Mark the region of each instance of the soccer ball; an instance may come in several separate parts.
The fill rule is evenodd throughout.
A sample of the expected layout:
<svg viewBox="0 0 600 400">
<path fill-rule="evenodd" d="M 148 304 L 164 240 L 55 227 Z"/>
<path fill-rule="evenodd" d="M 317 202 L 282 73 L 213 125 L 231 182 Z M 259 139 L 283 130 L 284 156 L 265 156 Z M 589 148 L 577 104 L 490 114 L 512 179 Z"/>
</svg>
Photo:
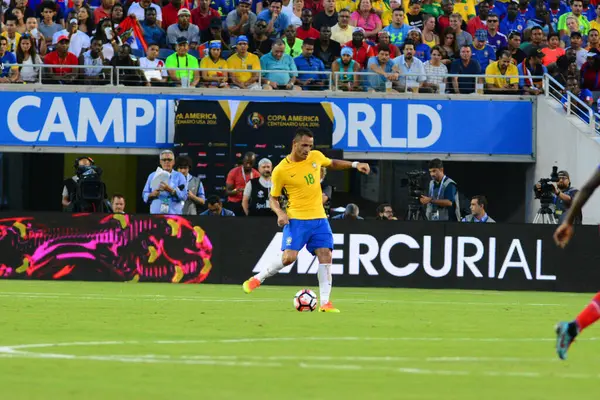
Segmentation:
<svg viewBox="0 0 600 400">
<path fill-rule="evenodd" d="M 301 312 L 314 311 L 317 305 L 317 296 L 312 290 L 308 289 L 302 289 L 296 293 L 293 303 L 296 310 Z"/>
</svg>

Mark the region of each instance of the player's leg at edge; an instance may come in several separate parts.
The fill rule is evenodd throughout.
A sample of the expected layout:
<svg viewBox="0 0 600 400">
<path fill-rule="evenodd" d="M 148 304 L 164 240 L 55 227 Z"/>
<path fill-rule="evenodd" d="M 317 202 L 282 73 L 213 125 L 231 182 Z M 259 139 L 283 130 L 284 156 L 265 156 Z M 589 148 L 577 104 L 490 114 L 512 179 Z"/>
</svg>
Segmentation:
<svg viewBox="0 0 600 400">
<path fill-rule="evenodd" d="M 265 268 L 256 275 L 247 280 L 243 284 L 243 288 L 244 292 L 248 294 L 260 286 L 266 279 L 275 275 L 282 269 L 296 261 L 298 253 L 298 251 L 292 250 L 285 250 L 279 258 L 270 265 L 266 268 Z"/>
<path fill-rule="evenodd" d="M 600 319 L 600 291 L 593 298 L 592 300 L 572 322 L 559 322 L 556 326 L 557 341 L 556 342 L 556 350 L 560 359 L 565 360 L 567 356 L 568 349 L 580 332 Z"/>
<path fill-rule="evenodd" d="M 325 312 L 338 313 L 341 311 L 332 305 L 330 298 L 332 287 L 332 276 L 331 272 L 332 260 L 332 253 L 330 248 L 317 248 L 314 252 L 319 261 L 318 273 L 319 289 L 320 292 L 319 297 L 319 312 Z"/>
</svg>

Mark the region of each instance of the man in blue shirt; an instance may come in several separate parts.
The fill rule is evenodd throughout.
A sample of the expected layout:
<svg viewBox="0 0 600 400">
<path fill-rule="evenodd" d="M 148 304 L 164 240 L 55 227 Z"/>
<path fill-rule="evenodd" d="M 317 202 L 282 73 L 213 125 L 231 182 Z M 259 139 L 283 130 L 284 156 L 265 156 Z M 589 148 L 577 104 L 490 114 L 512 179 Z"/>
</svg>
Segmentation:
<svg viewBox="0 0 600 400">
<path fill-rule="evenodd" d="M 0 36 L 0 65 L 4 67 L 2 69 L 0 72 L 0 83 L 11 83 L 18 79 L 18 67 L 9 67 L 4 64 L 16 64 L 17 62 L 15 55 L 7 50 L 8 48 L 8 40 L 5 36 Z"/>
<path fill-rule="evenodd" d="M 470 45 L 463 45 L 460 50 L 460 58 L 453 61 L 450 68 L 450 74 L 463 75 L 481 75 L 482 71 L 478 61 L 473 59 L 472 58 L 472 51 Z M 466 77 L 464 78 L 454 77 L 452 79 L 453 88 L 455 93 L 468 94 L 475 92 L 475 81 L 480 78 Z"/>
<path fill-rule="evenodd" d="M 271 52 L 261 57 L 260 62 L 262 71 L 272 71 L 270 72 L 264 72 L 263 89 L 268 90 L 302 90 L 302 87 L 294 85 L 297 78 L 297 68 L 293 59 L 290 55 L 285 53 L 285 45 L 281 39 L 278 39 L 273 43 Z"/>
<path fill-rule="evenodd" d="M 149 7 L 144 10 L 145 15 L 145 19 L 141 23 L 143 34 L 144 40 L 146 41 L 147 45 L 156 44 L 161 48 L 166 47 L 166 33 L 157 23 L 157 13 L 155 9 L 151 7 Z"/>
<path fill-rule="evenodd" d="M 143 199 L 145 203 L 150 203 L 150 214 L 159 214 L 182 215 L 183 208 L 184 204 L 188 197 L 188 189 L 187 180 L 181 172 L 174 171 L 175 160 L 173 152 L 169 150 L 165 150 L 160 153 L 160 163 L 162 170 L 168 174 L 168 180 L 161 180 L 158 186 L 153 181 L 157 172 L 151 173 L 148 178 L 143 191 Z"/>
<path fill-rule="evenodd" d="M 369 58 L 367 64 L 367 70 L 372 74 L 367 77 L 368 83 L 369 91 L 376 91 L 381 92 L 386 91 L 386 85 L 387 83 L 390 90 L 392 82 L 397 81 L 399 77 L 399 73 L 394 70 L 394 63 L 390 58 L 390 51 L 389 46 L 382 44 L 379 47 L 379 51 L 377 55 Z"/>
<path fill-rule="evenodd" d="M 198 215 L 205 216 L 217 216 L 234 217 L 235 213 L 227 209 L 223 208 L 221 200 L 218 196 L 212 194 L 207 200 L 207 207 L 208 209 L 200 214 Z"/>
<path fill-rule="evenodd" d="M 410 31 L 411 27 L 404 23 L 404 19 L 405 15 L 404 11 L 400 8 L 393 10 L 392 15 L 392 23 L 382 30 L 389 32 L 390 38 L 390 43 L 400 48 L 404 43 L 408 36 L 408 32 Z"/>
<path fill-rule="evenodd" d="M 510 2 L 507 7 L 506 17 L 501 21 L 499 30 L 503 34 L 507 36 L 512 32 L 518 32 L 520 35 L 526 29 L 527 25 L 527 19 L 519 13 L 518 3 L 514 2 Z"/>
<path fill-rule="evenodd" d="M 496 60 L 496 55 L 494 50 L 487 42 L 488 37 L 486 30 L 481 29 L 476 31 L 474 39 L 472 46 L 472 58 L 478 61 L 481 67 L 483 72 L 491 62 Z"/>
<path fill-rule="evenodd" d="M 462 219 L 462 222 L 483 223 L 495 223 L 496 221 L 489 217 L 486 211 L 488 203 L 486 197 L 481 195 L 477 195 L 471 199 L 470 206 L 471 214 Z"/>
<path fill-rule="evenodd" d="M 302 47 L 302 54 L 294 59 L 298 71 L 306 71 L 325 72 L 325 67 L 323 61 L 313 55 L 315 42 L 311 37 L 304 40 Z M 327 74 L 314 73 L 310 74 L 305 73 L 303 74 L 299 74 L 298 81 L 304 90 L 322 90 L 328 87 Z"/>
<path fill-rule="evenodd" d="M 262 20 L 268 22 L 267 33 L 273 37 L 280 37 L 290 23 L 288 15 L 282 12 L 282 0 L 272 0 L 269 6 L 269 9 L 261 11 L 258 16 L 258 21 Z"/>
<path fill-rule="evenodd" d="M 575 76 L 570 76 L 567 78 L 566 87 L 567 91 L 574 95 L 586 105 L 591 108 L 593 103 L 593 95 L 591 91 L 587 89 L 581 89 L 580 87 L 578 78 Z M 580 118 L 586 123 L 589 123 L 589 112 L 579 105 L 572 100 L 572 103 L 570 109 L 571 113 L 576 115 Z M 561 99 L 561 103 L 563 104 L 565 108 L 568 101 L 568 96 L 564 95 Z"/>
</svg>

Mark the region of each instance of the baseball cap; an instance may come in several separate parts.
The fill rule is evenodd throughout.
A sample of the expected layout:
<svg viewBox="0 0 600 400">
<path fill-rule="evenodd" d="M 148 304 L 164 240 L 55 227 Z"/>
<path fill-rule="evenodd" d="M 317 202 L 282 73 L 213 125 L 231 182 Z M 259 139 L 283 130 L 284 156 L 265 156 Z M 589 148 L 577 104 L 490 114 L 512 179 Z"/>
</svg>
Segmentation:
<svg viewBox="0 0 600 400">
<path fill-rule="evenodd" d="M 356 27 L 353 29 L 353 33 L 360 32 L 364 34 L 365 32 L 366 31 L 362 28 L 360 27 Z"/>
<path fill-rule="evenodd" d="M 486 42 L 488 39 L 488 34 L 486 30 L 482 29 L 478 29 L 475 33 L 475 38 L 479 41 Z"/>
<path fill-rule="evenodd" d="M 350 55 L 351 57 L 353 56 L 353 52 L 352 48 L 348 47 L 345 47 L 341 49 L 341 55 Z"/>
<path fill-rule="evenodd" d="M 545 56 L 541 49 L 537 47 L 532 47 L 529 53 L 529 57 L 536 57 L 541 59 Z M 589 53 L 588 51 L 588 55 L 589 57 Z"/>
<path fill-rule="evenodd" d="M 63 35 L 59 36 L 56 42 L 57 43 L 59 43 L 64 40 L 69 41 L 70 41 L 69 36 L 67 35 Z"/>
<path fill-rule="evenodd" d="M 77 24 L 78 22 L 79 21 L 75 18 L 71 18 L 73 19 L 70 19 L 69 24 Z"/>
<path fill-rule="evenodd" d="M 559 171 L 558 172 L 558 176 L 563 176 L 569 179 L 570 179 L 570 177 L 567 171 L 563 170 Z"/>
<path fill-rule="evenodd" d="M 219 17 L 215 17 L 210 20 L 210 28 L 221 28 L 222 26 L 222 22 L 220 18 Z"/>
<path fill-rule="evenodd" d="M 178 37 L 176 43 L 179 44 L 185 44 L 189 43 L 188 39 L 186 37 L 182 36 L 180 37 Z"/>
<path fill-rule="evenodd" d="M 185 8 L 182 8 L 178 11 L 177 16 L 184 15 L 190 15 L 191 17 L 191 13 L 189 9 Z"/>
<path fill-rule="evenodd" d="M 240 42 L 248 43 L 248 39 L 247 36 L 243 35 L 242 35 L 237 38 L 236 43 L 237 44 L 242 43 Z"/>
<path fill-rule="evenodd" d="M 211 41 L 210 41 L 208 46 L 210 50 L 211 49 L 221 49 L 222 47 L 221 41 L 217 40 L 213 40 Z"/>
</svg>

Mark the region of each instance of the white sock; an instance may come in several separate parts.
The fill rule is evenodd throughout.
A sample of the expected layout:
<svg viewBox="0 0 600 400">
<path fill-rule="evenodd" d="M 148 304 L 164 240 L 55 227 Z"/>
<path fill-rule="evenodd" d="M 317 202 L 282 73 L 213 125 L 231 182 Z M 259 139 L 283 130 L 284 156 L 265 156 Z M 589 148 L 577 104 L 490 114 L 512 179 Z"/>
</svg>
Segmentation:
<svg viewBox="0 0 600 400">
<path fill-rule="evenodd" d="M 265 279 L 275 275 L 282 269 L 285 267 L 281 261 L 281 257 L 282 253 L 280 253 L 278 259 L 277 257 L 277 261 L 270 265 L 266 268 L 259 272 L 255 277 L 257 279 L 262 283 L 263 283 Z"/>
<path fill-rule="evenodd" d="M 320 304 L 323 305 L 330 301 L 330 294 L 332 289 L 332 285 L 331 264 L 319 264 L 318 271 L 318 276 L 320 296 Z"/>
</svg>

